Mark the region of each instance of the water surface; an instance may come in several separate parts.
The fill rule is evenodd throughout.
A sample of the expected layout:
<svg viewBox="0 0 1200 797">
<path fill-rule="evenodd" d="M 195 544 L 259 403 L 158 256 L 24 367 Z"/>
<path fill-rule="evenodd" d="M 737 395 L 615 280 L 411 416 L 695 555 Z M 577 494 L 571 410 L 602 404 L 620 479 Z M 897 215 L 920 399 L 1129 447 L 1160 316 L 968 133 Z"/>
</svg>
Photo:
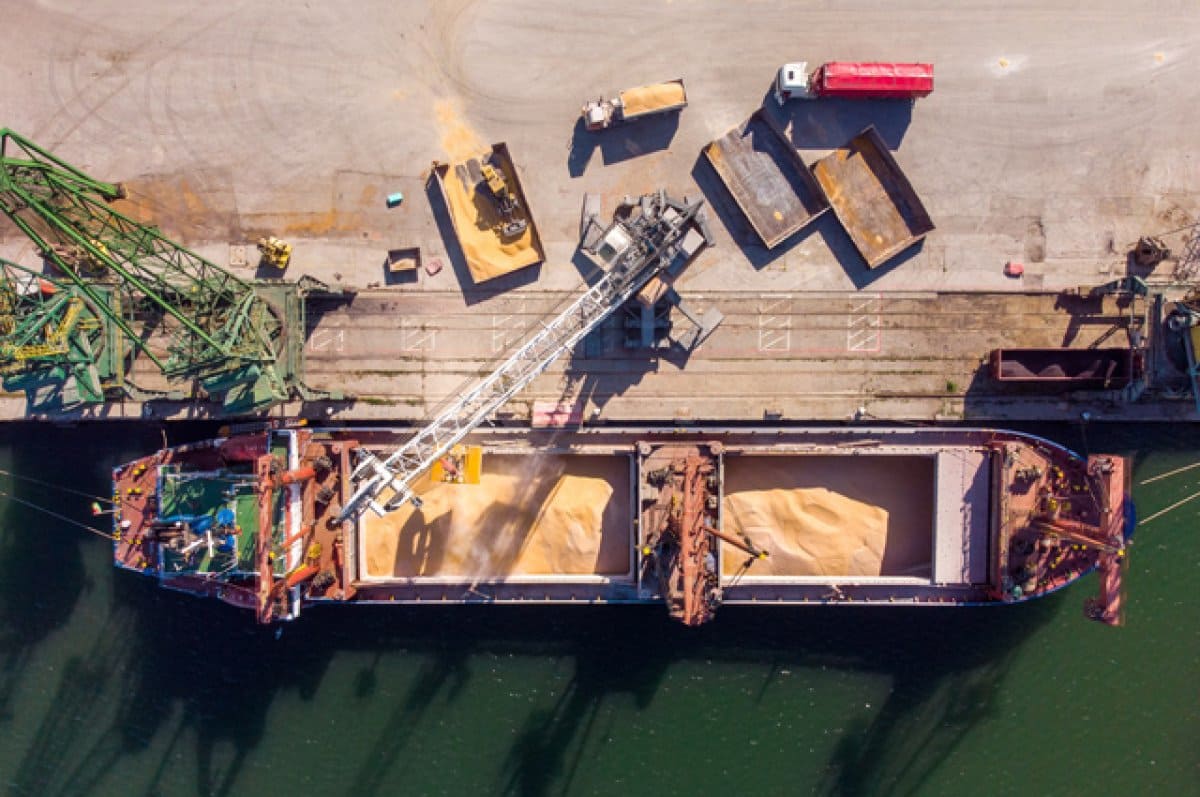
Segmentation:
<svg viewBox="0 0 1200 797">
<path fill-rule="evenodd" d="M 723 608 L 713 624 L 695 631 L 678 627 L 657 607 L 526 608 L 342 607 L 308 611 L 278 637 L 233 608 L 162 592 L 149 580 L 110 569 L 108 542 L 21 506 L 0 503 L 0 777 L 8 795 L 192 795 L 629 794 L 1200 794 L 1200 639 L 1198 498 L 1139 529 L 1128 576 L 1127 627 L 1114 630 L 1085 620 L 1080 607 L 1096 588 L 1095 575 L 1049 598 L 1023 606 L 986 608 Z M 162 445 L 158 428 L 110 427 L 0 427 L 0 468 L 102 494 L 111 464 Z M 1109 428 L 1036 428 L 1073 447 L 1132 454 L 1136 500 L 1143 517 L 1200 491 L 1200 468 L 1141 486 L 1145 478 L 1200 461 L 1200 429 L 1160 426 Z M 90 523 L 86 499 L 3 478 L 0 489 Z M 211 433 L 211 427 L 171 427 L 172 442 Z"/>
</svg>

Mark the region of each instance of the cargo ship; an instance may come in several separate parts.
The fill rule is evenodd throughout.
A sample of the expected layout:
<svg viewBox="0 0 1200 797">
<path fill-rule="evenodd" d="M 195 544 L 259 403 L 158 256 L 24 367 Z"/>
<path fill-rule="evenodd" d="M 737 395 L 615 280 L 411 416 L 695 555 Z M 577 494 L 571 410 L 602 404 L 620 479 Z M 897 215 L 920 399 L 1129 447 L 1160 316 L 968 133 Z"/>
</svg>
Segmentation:
<svg viewBox="0 0 1200 797">
<path fill-rule="evenodd" d="M 1019 603 L 1053 592 L 1098 568 L 1100 595 L 1088 602 L 1088 615 L 1112 625 L 1121 622 L 1121 568 L 1134 511 L 1127 495 L 1128 464 L 1117 455 L 1080 456 L 1047 439 L 1010 431 L 950 428 L 491 428 L 475 431 L 417 479 L 403 504 L 392 511 L 346 513 L 357 460 L 390 451 L 413 434 L 404 428 L 242 428 L 203 442 L 167 448 L 113 469 L 115 566 L 156 578 L 163 587 L 242 606 L 263 623 L 291 620 L 318 604 L 527 604 L 662 603 L 671 617 L 691 626 L 705 623 L 724 605 L 971 605 Z"/>
</svg>

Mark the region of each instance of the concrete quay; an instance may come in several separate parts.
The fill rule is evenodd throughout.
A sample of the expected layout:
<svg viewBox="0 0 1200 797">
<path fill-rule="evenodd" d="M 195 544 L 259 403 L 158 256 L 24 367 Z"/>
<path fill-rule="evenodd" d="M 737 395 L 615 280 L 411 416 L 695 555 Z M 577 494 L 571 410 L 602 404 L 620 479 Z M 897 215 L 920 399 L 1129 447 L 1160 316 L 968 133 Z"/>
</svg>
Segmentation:
<svg viewBox="0 0 1200 797">
<path fill-rule="evenodd" d="M 0 97 L 6 124 L 98 177 L 127 185 L 129 211 L 243 277 L 266 276 L 245 254 L 259 234 L 276 234 L 296 246 L 290 278 L 307 274 L 356 292 L 352 301 L 314 300 L 306 333 L 309 384 L 354 392 L 357 402 L 278 406 L 272 414 L 416 423 L 581 287 L 588 274 L 575 252 L 581 196 L 600 193 L 608 210 L 619 197 L 659 189 L 706 198 L 719 245 L 701 255 L 676 286 L 690 306 L 724 311 L 723 326 L 695 352 L 626 349 L 619 315 L 582 350 L 556 364 L 509 407 L 511 418 L 526 418 L 534 401 L 565 402 L 595 420 L 998 420 L 1039 418 L 1196 419 L 1184 376 L 1158 344 L 1162 307 L 1152 301 L 1130 309 L 1112 297 L 1082 303 L 1059 292 L 1126 276 L 1126 253 L 1140 235 L 1160 235 L 1176 251 L 1200 217 L 1200 164 L 1196 156 L 1200 19 L 1189 2 L 1011 2 L 999 11 L 946 2 L 798 6 L 785 2 L 611 3 L 592 8 L 530 2 L 357 3 L 353 14 L 274 3 L 180 7 L 102 1 L 66 10 L 62 4 L 18 2 L 8 9 Z M 809 164 L 873 123 L 904 169 L 938 227 L 925 241 L 878 269 L 868 270 L 830 214 L 777 249 L 765 250 L 700 156 L 701 147 L 747 117 L 763 102 L 779 63 L 833 60 L 931 60 L 938 76 L 934 94 L 915 103 L 818 102 L 790 106 L 794 144 Z M 429 163 L 500 140 L 509 144 L 548 253 L 544 265 L 475 286 L 428 193 Z M 1108 393 L 1069 396 L 1005 390 L 989 381 L 983 359 L 997 346 L 1127 345 L 1131 316 L 1150 345 L 1152 389 L 1136 403 Z M 577 119 L 582 101 L 626 87 L 683 76 L 691 104 L 679 115 L 588 134 Z M 83 412 L 82 418 L 204 417 L 203 405 L 125 402 Z M 392 282 L 383 267 L 389 250 L 410 247 L 443 270 Z M 1192 264 L 1167 261 L 1148 281 L 1170 299 L 1192 287 Z M 33 264 L 32 246 L 3 224 L 0 255 Z M 0 397 L 0 418 L 26 418 L 23 396 Z M 1020 281 L 1002 275 L 1009 259 L 1026 265 Z M 399 190 L 406 200 L 390 210 L 384 199 Z"/>
</svg>

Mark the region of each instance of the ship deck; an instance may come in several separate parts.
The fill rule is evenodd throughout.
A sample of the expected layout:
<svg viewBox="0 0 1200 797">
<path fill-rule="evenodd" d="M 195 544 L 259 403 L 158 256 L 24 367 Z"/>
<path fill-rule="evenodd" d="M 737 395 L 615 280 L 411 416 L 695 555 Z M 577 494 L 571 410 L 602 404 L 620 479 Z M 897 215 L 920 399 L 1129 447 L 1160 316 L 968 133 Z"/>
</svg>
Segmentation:
<svg viewBox="0 0 1200 797">
<path fill-rule="evenodd" d="M 159 513 L 161 518 L 186 517 L 212 524 L 223 510 L 232 512 L 238 529 L 253 529 L 257 527 L 258 500 L 255 490 L 255 481 L 252 475 L 240 476 L 228 474 L 183 474 L 167 468 L 161 475 L 159 489 Z M 198 573 L 228 572 L 233 571 L 252 572 L 256 569 L 254 535 L 239 533 L 231 536 L 232 548 L 228 550 L 218 543 L 202 546 L 202 559 L 188 568 Z M 177 557 L 169 553 L 164 553 L 162 566 L 166 574 L 178 568 Z"/>
<path fill-rule="evenodd" d="M 853 436 L 838 430 L 739 431 L 710 435 L 722 439 L 721 515 L 724 531 L 746 536 L 771 556 L 751 563 L 728 542 L 720 545 L 720 583 L 728 602 L 771 600 L 798 602 L 855 596 L 906 600 L 984 600 L 987 594 L 991 493 L 989 434 L 879 430 Z M 664 439 L 653 431 L 599 430 L 521 435 L 497 428 L 470 438 L 484 447 L 484 475 L 479 484 L 433 484 L 426 478 L 416 485 L 423 507 L 408 505 L 382 518 L 365 512 L 356 525 L 355 599 L 389 601 L 581 601 L 626 602 L 661 600 L 655 585 L 640 577 L 642 537 L 632 497 L 648 476 L 633 452 L 635 441 Z M 665 441 L 704 440 L 704 433 L 674 434 Z M 365 430 L 356 433 L 373 447 L 384 441 Z"/>
<path fill-rule="evenodd" d="M 248 433 L 163 451 L 115 469 L 117 565 L 157 574 L 165 586 L 256 608 L 261 621 L 296 617 L 304 604 L 335 602 L 661 602 L 667 588 L 675 602 L 674 563 L 689 562 L 689 617 L 703 623 L 705 603 L 907 602 L 921 604 L 1014 602 L 1059 588 L 1106 559 L 1116 580 L 1123 540 L 1124 467 L 1119 459 L 1097 455 L 1085 460 L 1042 438 L 1003 431 L 930 427 L 822 428 L 579 428 L 552 430 L 493 427 L 471 433 L 457 463 L 445 458 L 414 485 L 417 500 L 379 517 L 369 511 L 341 520 L 343 502 L 351 495 L 355 450 L 389 451 L 410 434 L 401 428 L 290 428 Z M 675 559 L 672 549 L 694 552 Z"/>
</svg>

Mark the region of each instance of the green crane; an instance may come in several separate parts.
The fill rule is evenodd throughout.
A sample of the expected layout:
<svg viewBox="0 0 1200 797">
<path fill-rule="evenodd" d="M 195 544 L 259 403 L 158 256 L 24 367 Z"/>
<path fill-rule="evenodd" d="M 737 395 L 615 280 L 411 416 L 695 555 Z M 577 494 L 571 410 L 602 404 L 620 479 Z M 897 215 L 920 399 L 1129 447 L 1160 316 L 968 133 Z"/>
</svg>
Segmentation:
<svg viewBox="0 0 1200 797">
<path fill-rule="evenodd" d="M 304 297 L 320 283 L 247 282 L 164 236 L 157 228 L 134 221 L 109 205 L 125 195 L 121 185 L 100 182 L 7 128 L 0 131 L 0 209 L 36 245 L 41 255 L 65 276 L 91 306 L 107 316 L 112 326 L 171 382 L 197 384 L 210 399 L 220 398 L 225 412 L 253 412 L 297 396 L 304 399 L 335 397 L 310 390 L 303 385 Z M 131 386 L 124 377 L 116 387 L 132 396 Z"/>
<path fill-rule="evenodd" d="M 111 320 L 117 309 L 107 304 L 100 308 L 77 287 L 0 258 L 0 376 L 6 390 L 25 390 L 32 410 L 59 410 L 100 403 L 124 384 L 124 368 L 129 347 L 119 329 Z M 106 286 L 94 286 L 94 292 L 105 302 L 114 302 L 117 295 Z"/>
</svg>

